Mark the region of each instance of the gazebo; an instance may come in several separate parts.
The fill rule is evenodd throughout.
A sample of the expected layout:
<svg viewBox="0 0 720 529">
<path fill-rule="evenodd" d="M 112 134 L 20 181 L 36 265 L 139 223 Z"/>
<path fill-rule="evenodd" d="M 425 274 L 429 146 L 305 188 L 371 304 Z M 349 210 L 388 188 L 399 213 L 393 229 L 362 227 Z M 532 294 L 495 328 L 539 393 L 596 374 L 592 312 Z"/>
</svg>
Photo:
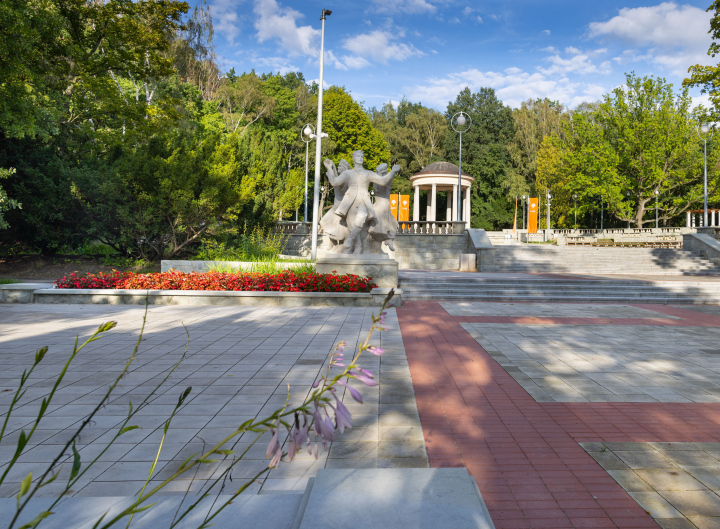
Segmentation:
<svg viewBox="0 0 720 529">
<path fill-rule="evenodd" d="M 420 190 L 429 190 L 426 219 L 431 222 L 440 220 L 453 221 L 457 219 L 458 185 L 458 179 L 459 167 L 451 163 L 442 161 L 429 164 L 419 172 L 409 178 L 414 188 L 413 221 L 420 221 Z M 463 171 L 461 181 L 461 191 L 464 191 L 462 213 L 462 221 L 470 223 L 470 188 L 475 179 Z M 446 210 L 445 219 L 437 219 L 437 191 L 448 193 L 447 198 L 449 199 L 452 192 L 452 200 L 447 201 L 448 206 Z"/>
</svg>

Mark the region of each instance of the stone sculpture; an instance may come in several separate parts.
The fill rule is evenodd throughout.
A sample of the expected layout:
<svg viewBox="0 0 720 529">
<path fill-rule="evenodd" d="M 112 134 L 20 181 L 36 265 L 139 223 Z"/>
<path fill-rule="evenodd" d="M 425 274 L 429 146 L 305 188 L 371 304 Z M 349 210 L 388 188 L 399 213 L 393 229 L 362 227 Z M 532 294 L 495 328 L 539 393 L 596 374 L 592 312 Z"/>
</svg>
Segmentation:
<svg viewBox="0 0 720 529">
<path fill-rule="evenodd" d="M 379 174 L 364 168 L 364 152 L 359 150 L 352 153 L 355 165 L 352 169 L 344 159 L 340 162 L 338 171 L 334 163 L 327 158 L 324 162 L 330 183 L 335 191 L 335 203 L 319 223 L 323 231 L 328 236 L 332 245 L 331 252 L 341 254 L 382 254 L 381 243 L 386 240 L 390 249 L 394 249 L 392 244 L 397 230 L 397 223 L 390 213 L 389 196 L 391 183 L 395 175 L 400 169 L 396 164 L 387 175 L 387 163 L 378 167 Z M 376 204 L 373 205 L 368 188 L 372 182 L 376 195 Z"/>
</svg>

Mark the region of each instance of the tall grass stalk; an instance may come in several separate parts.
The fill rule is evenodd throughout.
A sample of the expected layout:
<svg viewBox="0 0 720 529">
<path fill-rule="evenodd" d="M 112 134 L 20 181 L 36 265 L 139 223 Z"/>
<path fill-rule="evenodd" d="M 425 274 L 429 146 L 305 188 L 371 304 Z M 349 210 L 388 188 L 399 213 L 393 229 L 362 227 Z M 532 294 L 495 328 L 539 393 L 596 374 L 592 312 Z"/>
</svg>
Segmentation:
<svg viewBox="0 0 720 529">
<path fill-rule="evenodd" d="M 94 525 L 93 529 L 106 529 L 127 518 L 127 528 L 132 523 L 134 515 L 152 507 L 151 499 L 169 484 L 184 474 L 203 465 L 226 461 L 232 457 L 232 461 L 217 478 L 211 480 L 209 487 L 181 513 L 177 512 L 170 528 L 174 528 L 214 490 L 216 496 L 198 529 L 209 528 L 213 519 L 254 482 L 287 457 L 292 461 L 295 453 L 306 448 L 311 452 L 311 433 L 314 437 L 314 453 L 317 458 L 319 441 L 325 447 L 334 440 L 334 431 L 352 427 L 349 413 L 337 396 L 338 386 L 345 386 L 356 401 L 363 402 L 359 392 L 347 384 L 348 379 L 355 379 L 369 386 L 377 385 L 371 372 L 361 368 L 358 361 L 364 350 L 380 356 L 382 349 L 369 345 L 375 330 L 384 330 L 385 309 L 389 304 L 394 293 L 392 289 L 380 310 L 380 315 L 372 317 L 373 325 L 350 362 L 343 360 L 344 341 L 331 352 L 328 370 L 312 387 L 300 406 L 289 408 L 290 387 L 285 405 L 266 418 L 246 421 L 209 450 L 191 455 L 167 478 L 148 489 L 172 420 L 186 403 L 193 388 L 187 387 L 180 396 L 170 416 L 164 424 L 161 442 L 142 489 L 132 503 L 110 518 L 106 512 Z M 147 300 L 140 333 L 129 359 L 94 409 L 83 421 L 38 479 L 30 472 L 20 485 L 16 511 L 6 528 L 12 529 L 34 495 L 43 487 L 55 481 L 60 476 L 59 464 L 68 452 L 72 450 L 72 468 L 67 482 L 53 503 L 20 529 L 33 529 L 48 517 L 72 487 L 122 435 L 139 427 L 130 423 L 134 416 L 141 410 L 166 382 L 187 355 L 189 336 L 186 328 L 187 339 L 185 349 L 181 357 L 135 409 L 130 402 L 127 417 L 101 452 L 84 467 L 75 445 L 81 433 L 108 401 L 120 380 L 128 374 L 142 340 L 147 319 L 148 305 Z M 16 450 L 0 479 L 0 486 L 27 446 L 51 403 L 73 360 L 84 347 L 99 339 L 118 324 L 112 321 L 102 324 L 80 347 L 76 338 L 72 353 L 62 368 L 50 392 L 42 401 L 38 415 L 29 433 L 21 430 Z M 267 452 L 269 464 L 241 486 L 216 508 L 217 503 L 235 466 L 267 431 L 273 433 Z M 37 350 L 32 366 L 22 374 L 18 388 L 13 397 L 0 433 L 1 441 L 13 410 L 26 392 L 25 385 L 35 369 L 46 356 L 48 347 Z M 234 451 L 244 433 L 256 433 L 255 439 L 240 455 Z M 289 430 L 289 447 L 288 452 L 278 440 L 281 426 Z M 333 367 L 340 368 L 337 375 L 330 374 Z M 335 416 L 334 422 L 328 412 L 328 407 Z M 234 439 L 232 446 L 225 448 Z"/>
</svg>

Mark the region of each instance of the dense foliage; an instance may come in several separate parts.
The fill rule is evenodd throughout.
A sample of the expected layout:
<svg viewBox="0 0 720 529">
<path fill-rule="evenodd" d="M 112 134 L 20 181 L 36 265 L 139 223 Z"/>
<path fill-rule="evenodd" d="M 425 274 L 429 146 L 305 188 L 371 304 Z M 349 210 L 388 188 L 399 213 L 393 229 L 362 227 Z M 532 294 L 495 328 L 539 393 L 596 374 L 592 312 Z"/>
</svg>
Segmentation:
<svg viewBox="0 0 720 529">
<path fill-rule="evenodd" d="M 105 0 L 6 0 L 0 8 L 0 244 L 49 254 L 101 243 L 121 255 L 150 260 L 217 254 L 244 254 L 248 234 L 258 226 L 265 230 L 278 220 L 302 219 L 306 149 L 299 130 L 316 122 L 317 86 L 308 84 L 301 73 L 269 74 L 222 72 L 214 55 L 212 17 L 205 3 L 193 9 L 178 0 Z M 364 149 L 367 169 L 382 163 L 399 164 L 402 170 L 393 183 L 393 192 L 411 193 L 409 177 L 434 161 L 458 162 L 459 136 L 448 124 L 460 109 L 470 115 L 473 125 L 463 136 L 463 169 L 475 179 L 471 192 L 472 227 L 495 229 L 512 227 L 516 197 L 553 195 L 553 224 L 568 227 L 576 194 L 582 220 L 602 206 L 615 224 L 645 226 L 654 221 L 653 202 L 657 190 L 663 224 L 683 223 L 683 212 L 700 207 L 702 143 L 696 132 L 698 121 L 712 120 L 720 103 L 718 67 L 693 66 L 687 84 L 709 92 L 713 109 L 692 108 L 687 91 L 676 92 L 662 79 L 634 77 L 598 102 L 569 109 L 549 99 L 529 100 L 513 111 L 502 102 L 492 88 L 464 89 L 441 112 L 407 100 L 368 110 L 341 86 L 325 90 L 322 157 L 350 160 L 353 150 Z M 717 206 L 718 151 L 713 141 L 707 145 L 711 206 Z M 720 1 L 713 3 L 712 37 L 720 37 Z M 323 176 L 322 208 L 331 207 L 333 190 Z M 425 219 L 426 192 L 421 193 L 421 220 Z M 718 52 L 715 40 L 708 53 Z M 447 207 L 440 195 L 438 209 Z"/>
<path fill-rule="evenodd" d="M 291 270 L 287 270 L 274 274 L 250 273 L 230 273 L 214 271 L 202 273 L 187 273 L 175 271 L 150 274 L 140 274 L 129 272 L 115 272 L 111 274 L 87 274 L 83 276 L 72 274 L 54 282 L 57 288 L 74 289 L 130 289 L 153 290 L 195 290 L 218 291 L 271 291 L 294 292 L 351 292 L 366 293 L 376 286 L 370 277 L 361 277 L 354 275 L 323 274 L 306 272 L 297 273 Z"/>
</svg>

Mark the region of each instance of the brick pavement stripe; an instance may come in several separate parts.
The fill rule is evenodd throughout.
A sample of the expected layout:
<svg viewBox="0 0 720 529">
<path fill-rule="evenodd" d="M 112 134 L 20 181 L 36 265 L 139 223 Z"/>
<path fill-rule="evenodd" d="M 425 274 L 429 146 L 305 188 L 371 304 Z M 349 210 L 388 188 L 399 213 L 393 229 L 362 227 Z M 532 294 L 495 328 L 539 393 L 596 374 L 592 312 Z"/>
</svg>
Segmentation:
<svg viewBox="0 0 720 529">
<path fill-rule="evenodd" d="M 435 467 L 461 463 L 475 476 L 497 528 L 544 527 L 657 527 L 656 523 L 577 443 L 585 442 L 715 442 L 720 439 L 720 404 L 704 404 L 624 402 L 550 403 L 536 402 L 459 323 L 472 316 L 450 316 L 438 302 L 409 302 L 397 310 L 431 466 Z M 659 319 L 663 325 L 684 326 L 720 326 L 720 317 L 674 307 L 637 305 L 642 308 L 671 316 L 674 320 Z M 588 318 L 574 318 L 578 325 Z M 575 498 L 581 503 L 563 503 Z"/>
</svg>

